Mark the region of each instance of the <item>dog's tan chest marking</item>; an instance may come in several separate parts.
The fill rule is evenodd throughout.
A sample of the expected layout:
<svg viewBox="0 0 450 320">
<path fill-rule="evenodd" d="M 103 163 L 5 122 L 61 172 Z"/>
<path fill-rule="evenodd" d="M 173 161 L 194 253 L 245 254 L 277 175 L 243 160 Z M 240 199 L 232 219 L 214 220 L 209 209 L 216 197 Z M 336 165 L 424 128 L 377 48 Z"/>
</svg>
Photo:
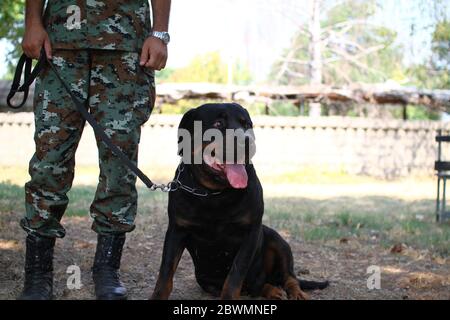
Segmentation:
<svg viewBox="0 0 450 320">
<path fill-rule="evenodd" d="M 200 225 L 197 223 L 195 223 L 191 221 L 180 217 L 176 217 L 175 220 L 176 225 L 177 225 L 181 227 L 190 227 L 196 225 Z"/>
</svg>

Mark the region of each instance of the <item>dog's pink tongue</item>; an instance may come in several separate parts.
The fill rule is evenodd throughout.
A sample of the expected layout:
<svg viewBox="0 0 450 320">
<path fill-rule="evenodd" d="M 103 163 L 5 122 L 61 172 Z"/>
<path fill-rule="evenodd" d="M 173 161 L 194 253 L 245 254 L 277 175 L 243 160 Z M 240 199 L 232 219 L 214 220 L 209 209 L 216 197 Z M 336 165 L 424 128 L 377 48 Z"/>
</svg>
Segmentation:
<svg viewBox="0 0 450 320">
<path fill-rule="evenodd" d="M 247 173 L 243 164 L 226 164 L 225 167 L 225 171 L 228 181 L 233 188 L 241 189 L 247 187 L 248 179 Z"/>
</svg>

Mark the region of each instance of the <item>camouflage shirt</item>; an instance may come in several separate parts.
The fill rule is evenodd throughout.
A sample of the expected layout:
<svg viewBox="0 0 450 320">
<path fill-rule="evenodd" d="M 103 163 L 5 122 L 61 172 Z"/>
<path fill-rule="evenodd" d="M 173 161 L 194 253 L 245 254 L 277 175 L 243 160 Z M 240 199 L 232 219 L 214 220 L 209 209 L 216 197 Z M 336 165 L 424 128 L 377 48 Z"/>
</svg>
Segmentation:
<svg viewBox="0 0 450 320">
<path fill-rule="evenodd" d="M 44 16 L 44 24 L 49 35 L 53 48 L 58 49 L 102 49 L 132 51 L 139 51 L 151 31 L 150 13 L 148 0 L 48 0 Z"/>
</svg>

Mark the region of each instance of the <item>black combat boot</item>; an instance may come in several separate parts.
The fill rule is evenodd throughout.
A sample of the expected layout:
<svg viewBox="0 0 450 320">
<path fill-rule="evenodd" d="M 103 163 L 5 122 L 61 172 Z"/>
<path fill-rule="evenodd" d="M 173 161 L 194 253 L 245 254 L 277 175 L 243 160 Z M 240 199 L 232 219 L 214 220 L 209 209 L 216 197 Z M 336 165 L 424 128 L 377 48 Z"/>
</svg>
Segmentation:
<svg viewBox="0 0 450 320">
<path fill-rule="evenodd" d="M 21 300 L 49 300 L 53 298 L 53 255 L 55 242 L 55 238 L 47 238 L 32 234 L 29 234 L 26 239 L 25 275 L 25 279 L 24 288 L 19 298 Z"/>
<path fill-rule="evenodd" d="M 122 250 L 125 240 L 125 234 L 107 235 L 102 235 L 98 234 L 97 246 L 93 269 L 93 278 L 95 286 L 95 292 L 97 300 L 123 300 L 127 299 L 127 292 L 119 278 L 119 272 Z"/>
</svg>

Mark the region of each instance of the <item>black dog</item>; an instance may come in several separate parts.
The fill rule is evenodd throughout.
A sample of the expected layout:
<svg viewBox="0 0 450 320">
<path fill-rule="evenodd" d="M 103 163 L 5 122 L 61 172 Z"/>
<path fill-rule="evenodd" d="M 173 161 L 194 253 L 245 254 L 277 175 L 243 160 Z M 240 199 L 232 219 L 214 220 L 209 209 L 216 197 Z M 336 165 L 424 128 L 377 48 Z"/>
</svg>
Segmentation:
<svg viewBox="0 0 450 320">
<path fill-rule="evenodd" d="M 189 251 L 195 266 L 195 274 L 198 284 L 207 292 L 225 299 L 238 299 L 241 293 L 281 300 L 287 294 L 288 299 L 306 299 L 307 295 L 301 289 L 324 289 L 329 283 L 298 280 L 295 275 L 293 265 L 293 258 L 290 246 L 276 231 L 262 224 L 264 208 L 262 188 L 253 166 L 249 162 L 254 144 L 254 135 L 247 131 L 253 127 L 248 112 L 239 104 L 207 104 L 187 112 L 183 117 L 178 128 L 194 133 L 194 121 L 202 121 L 202 131 L 213 128 L 225 133 L 226 129 L 242 129 L 247 152 L 245 161 L 227 164 L 216 159 L 217 155 L 212 152 L 212 156 L 202 155 L 205 148 L 219 142 L 203 142 L 200 147 L 194 147 L 189 155 L 183 154 L 183 159 L 191 159 L 201 153 L 201 164 L 180 164 L 175 175 L 178 189 L 170 193 L 168 206 L 169 224 L 166 234 L 160 271 L 152 297 L 154 299 L 167 299 L 172 291 L 173 277 L 185 247 Z"/>
</svg>

